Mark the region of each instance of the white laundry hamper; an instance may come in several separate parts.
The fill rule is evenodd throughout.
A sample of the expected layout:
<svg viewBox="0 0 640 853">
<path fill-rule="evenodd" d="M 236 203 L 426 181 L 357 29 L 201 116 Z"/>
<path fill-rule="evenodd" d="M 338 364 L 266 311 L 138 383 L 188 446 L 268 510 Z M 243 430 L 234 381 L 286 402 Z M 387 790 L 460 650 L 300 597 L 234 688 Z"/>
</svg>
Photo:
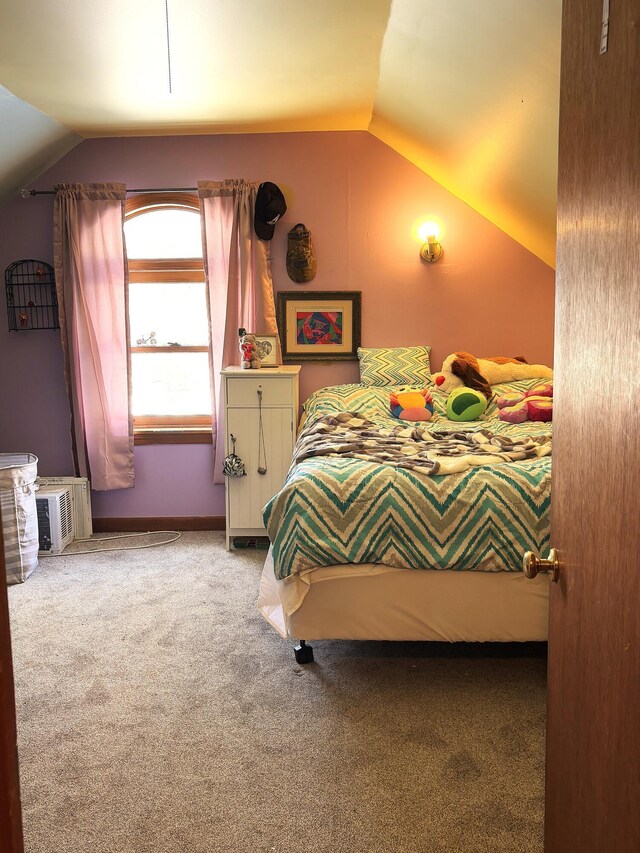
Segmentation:
<svg viewBox="0 0 640 853">
<path fill-rule="evenodd" d="M 37 457 L 30 453 L 0 453 L 0 505 L 4 543 L 7 583 L 12 584 L 24 582 L 38 565 L 38 555 L 39 543 L 36 498 Z"/>
</svg>

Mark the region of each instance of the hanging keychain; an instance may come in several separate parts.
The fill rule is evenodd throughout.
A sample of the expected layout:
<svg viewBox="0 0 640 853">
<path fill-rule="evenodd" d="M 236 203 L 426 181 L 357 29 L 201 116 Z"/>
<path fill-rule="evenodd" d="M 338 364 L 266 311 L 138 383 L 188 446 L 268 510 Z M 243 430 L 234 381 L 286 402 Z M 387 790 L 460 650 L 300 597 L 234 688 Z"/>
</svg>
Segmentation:
<svg viewBox="0 0 640 853">
<path fill-rule="evenodd" d="M 263 417 L 262 407 L 263 397 L 263 391 L 262 386 L 259 386 L 257 392 L 258 396 L 259 418 L 258 454 L 258 465 L 257 472 L 261 475 L 265 475 L 267 472 L 267 468 L 266 447 L 264 434 Z M 264 465 L 261 465 L 261 458 L 264 454 Z"/>
</svg>

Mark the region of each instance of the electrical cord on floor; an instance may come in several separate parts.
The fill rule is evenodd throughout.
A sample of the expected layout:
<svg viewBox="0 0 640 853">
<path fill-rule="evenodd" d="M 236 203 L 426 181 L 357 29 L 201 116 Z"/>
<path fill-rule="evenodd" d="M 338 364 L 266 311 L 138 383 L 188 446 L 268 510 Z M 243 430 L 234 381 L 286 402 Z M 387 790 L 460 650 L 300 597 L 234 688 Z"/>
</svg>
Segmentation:
<svg viewBox="0 0 640 853">
<path fill-rule="evenodd" d="M 120 539 L 144 536 L 167 535 L 174 537 L 164 541 L 126 547 L 114 548 L 91 548 L 74 551 L 65 550 L 59 554 L 39 554 L 39 556 L 53 557 L 64 556 L 73 556 L 97 553 L 138 550 L 166 545 L 178 540 L 182 536 L 181 532 L 175 531 L 150 531 L 125 534 L 119 534 L 107 537 L 93 538 L 89 540 L 77 540 L 78 542 L 82 541 L 91 542 L 102 542 Z"/>
</svg>

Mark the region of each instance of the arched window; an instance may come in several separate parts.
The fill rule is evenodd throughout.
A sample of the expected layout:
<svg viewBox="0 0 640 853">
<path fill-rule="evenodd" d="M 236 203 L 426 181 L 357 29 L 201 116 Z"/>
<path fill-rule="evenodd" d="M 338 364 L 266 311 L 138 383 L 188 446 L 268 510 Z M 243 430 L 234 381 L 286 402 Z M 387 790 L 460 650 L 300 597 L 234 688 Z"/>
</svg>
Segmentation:
<svg viewBox="0 0 640 853">
<path fill-rule="evenodd" d="M 211 440 L 211 405 L 208 348 L 209 327 L 202 251 L 200 215 L 197 196 L 189 193 L 139 194 L 128 199 L 124 228 L 129 268 L 129 315 L 132 376 L 132 405 L 136 443 L 169 443 Z"/>
</svg>

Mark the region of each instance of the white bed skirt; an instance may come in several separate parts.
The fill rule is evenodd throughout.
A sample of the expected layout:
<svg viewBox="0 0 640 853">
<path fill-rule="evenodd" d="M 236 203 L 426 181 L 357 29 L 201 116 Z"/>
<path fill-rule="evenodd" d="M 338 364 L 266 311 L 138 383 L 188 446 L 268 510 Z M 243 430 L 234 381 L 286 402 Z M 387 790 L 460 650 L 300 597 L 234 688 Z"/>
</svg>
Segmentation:
<svg viewBox="0 0 640 853">
<path fill-rule="evenodd" d="M 258 605 L 259 611 L 281 636 L 308 640 L 327 639 L 517 642 L 547 640 L 549 578 L 545 574 L 528 581 L 522 572 L 468 572 L 397 569 L 376 564 L 344 565 L 318 568 L 284 581 L 275 579 L 272 555 L 269 549 L 262 575 Z"/>
</svg>

